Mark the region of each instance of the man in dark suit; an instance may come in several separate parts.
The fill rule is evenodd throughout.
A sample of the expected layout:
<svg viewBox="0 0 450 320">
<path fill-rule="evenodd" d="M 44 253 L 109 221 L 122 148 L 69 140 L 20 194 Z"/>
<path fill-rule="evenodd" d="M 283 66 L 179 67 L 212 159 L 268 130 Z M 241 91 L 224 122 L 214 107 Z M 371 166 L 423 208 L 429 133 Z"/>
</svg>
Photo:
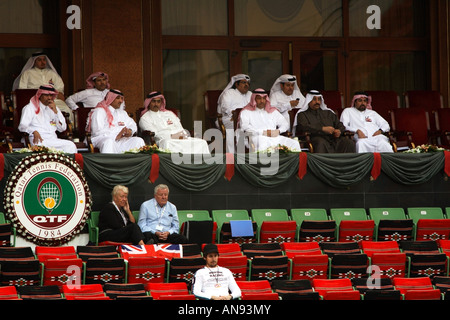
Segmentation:
<svg viewBox="0 0 450 320">
<path fill-rule="evenodd" d="M 118 185 L 113 188 L 112 195 L 112 202 L 108 203 L 101 211 L 99 217 L 99 242 L 108 241 L 128 243 L 131 243 L 135 245 L 144 245 L 144 236 L 136 222 L 129 207 L 128 198 L 128 188 L 124 186 Z"/>
</svg>

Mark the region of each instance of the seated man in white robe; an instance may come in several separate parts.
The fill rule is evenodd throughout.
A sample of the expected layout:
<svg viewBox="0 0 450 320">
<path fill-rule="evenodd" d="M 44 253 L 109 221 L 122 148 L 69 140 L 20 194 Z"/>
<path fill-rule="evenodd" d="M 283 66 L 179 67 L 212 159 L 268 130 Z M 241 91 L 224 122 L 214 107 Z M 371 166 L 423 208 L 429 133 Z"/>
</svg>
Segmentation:
<svg viewBox="0 0 450 320">
<path fill-rule="evenodd" d="M 65 118 L 54 101 L 59 92 L 54 87 L 50 85 L 40 87 L 35 95 L 31 99 L 29 104 L 25 106 L 22 110 L 20 122 L 18 127 L 19 131 L 28 133 L 31 146 L 38 145 L 61 150 L 67 153 L 76 153 L 77 151 L 76 145 L 70 140 L 58 138 L 56 131 L 63 132 L 67 129 Z"/>
<path fill-rule="evenodd" d="M 86 80 L 86 89 L 75 93 L 67 98 L 66 101 L 67 105 L 73 110 L 79 109 L 77 103 L 82 103 L 84 108 L 95 108 L 99 102 L 105 99 L 105 97 L 108 92 L 110 87 L 108 74 L 101 72 L 95 72 L 89 76 Z"/>
<path fill-rule="evenodd" d="M 296 76 L 288 74 L 284 74 L 277 79 L 274 83 L 271 89 L 269 98 L 271 102 L 272 106 L 276 107 L 280 113 L 284 116 L 286 120 L 290 123 L 289 111 L 300 107 L 305 103 L 305 98 L 301 92 L 299 86 L 298 87 Z"/>
<path fill-rule="evenodd" d="M 253 92 L 250 103 L 240 112 L 239 128 L 248 136 L 255 148 L 255 151 L 260 151 L 265 150 L 271 147 L 275 147 L 279 145 L 285 146 L 294 151 L 301 151 L 300 146 L 298 141 L 281 135 L 289 130 L 289 124 L 286 120 L 276 108 L 270 105 L 270 100 L 266 92 L 262 89 L 258 89 Z"/>
<path fill-rule="evenodd" d="M 232 112 L 236 109 L 245 107 L 250 101 L 251 95 L 251 91 L 249 91 L 250 85 L 250 76 L 243 74 L 238 74 L 233 76 L 228 84 L 221 94 L 218 99 L 217 113 L 222 114 L 222 121 L 224 126 L 226 130 L 230 129 L 234 130 L 234 122 L 232 116 Z M 227 152 L 232 152 L 234 145 L 234 140 L 227 137 Z M 218 122 L 216 125 L 218 126 Z"/>
<path fill-rule="evenodd" d="M 64 84 L 62 79 L 46 54 L 42 53 L 36 53 L 31 56 L 14 82 L 13 87 L 13 91 L 17 89 L 37 89 L 43 85 L 51 85 L 58 91 L 58 95 L 54 101 L 57 107 L 63 112 L 67 113 L 71 122 L 74 123 L 74 116 L 72 111 L 65 102 L 64 91 Z"/>
<path fill-rule="evenodd" d="M 126 111 L 119 108 L 124 101 L 124 95 L 119 90 L 110 90 L 103 101 L 100 102 L 94 110 L 90 113 L 87 126 L 86 131 L 91 133 L 91 138 L 93 146 L 99 149 L 101 153 L 122 153 L 133 149 L 137 149 L 145 145 L 142 138 L 133 136 L 137 131 L 137 126 L 134 120 L 128 115 Z"/>
<path fill-rule="evenodd" d="M 366 94 L 362 92 L 357 92 L 353 97 L 351 106 L 343 110 L 340 120 L 344 125 L 348 131 L 355 132 L 354 138 L 356 142 L 356 152 L 360 153 L 369 152 L 394 152 L 388 138 L 382 133 L 389 132 L 390 127 L 387 121 L 371 108 L 370 97 Z"/>
<path fill-rule="evenodd" d="M 188 131 L 184 129 L 179 118 L 171 111 L 166 109 L 166 101 L 164 96 L 158 92 L 152 92 L 147 97 L 144 103 L 144 110 L 141 115 L 139 123 L 139 128 L 143 131 L 150 131 L 155 133 L 155 141 L 160 149 L 168 150 L 173 153 L 192 154 L 210 154 L 207 142 L 205 140 L 191 137 Z"/>
</svg>

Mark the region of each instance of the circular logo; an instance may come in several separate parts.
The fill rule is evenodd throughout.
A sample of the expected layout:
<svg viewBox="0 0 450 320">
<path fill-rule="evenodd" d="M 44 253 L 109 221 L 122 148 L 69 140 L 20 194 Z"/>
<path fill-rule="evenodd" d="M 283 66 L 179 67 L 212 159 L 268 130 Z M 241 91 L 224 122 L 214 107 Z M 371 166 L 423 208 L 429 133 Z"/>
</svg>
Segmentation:
<svg viewBox="0 0 450 320">
<path fill-rule="evenodd" d="M 89 188 L 82 171 L 78 164 L 66 155 L 45 153 L 43 154 L 35 154 L 22 159 L 8 179 L 5 189 L 4 205 L 6 214 L 21 235 L 28 240 L 40 245 L 61 245 L 67 242 L 83 229 L 91 209 L 91 196 Z"/>
</svg>

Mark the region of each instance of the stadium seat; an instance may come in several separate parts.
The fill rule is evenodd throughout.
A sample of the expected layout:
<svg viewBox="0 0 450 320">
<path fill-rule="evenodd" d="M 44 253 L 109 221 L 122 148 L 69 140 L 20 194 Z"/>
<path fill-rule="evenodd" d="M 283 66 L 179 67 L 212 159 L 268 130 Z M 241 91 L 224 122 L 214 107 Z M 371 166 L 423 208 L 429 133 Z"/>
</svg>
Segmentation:
<svg viewBox="0 0 450 320">
<path fill-rule="evenodd" d="M 369 241 L 373 240 L 375 225 L 373 220 L 341 220 L 338 230 L 339 234 L 338 239 L 339 242 L 355 242 L 360 245 L 362 241 Z"/>
<path fill-rule="evenodd" d="M 273 280 L 271 283 L 272 291 L 278 294 L 282 300 L 319 300 L 320 298 L 319 293 L 314 291 L 312 287 L 311 281 L 307 280 Z"/>
<path fill-rule="evenodd" d="M 249 260 L 250 264 L 249 269 L 249 278 L 251 281 L 258 280 L 264 280 L 266 279 L 270 281 L 277 279 L 286 280 L 289 278 L 289 265 L 287 256 L 257 256 Z"/>
<path fill-rule="evenodd" d="M 438 242 L 429 240 L 427 241 L 400 241 L 399 244 L 401 251 L 407 254 L 422 253 L 440 253 Z"/>
<path fill-rule="evenodd" d="M 108 283 L 123 283 L 125 279 L 125 262 L 123 258 L 115 257 L 117 258 L 90 258 L 86 261 L 85 265 L 84 274 L 85 284 L 94 284 L 98 283 L 102 285 Z"/>
<path fill-rule="evenodd" d="M 434 118 L 436 126 L 437 135 L 439 140 L 437 142 L 438 146 L 441 146 L 447 149 L 450 149 L 450 108 L 441 108 L 432 111 Z"/>
<path fill-rule="evenodd" d="M 211 221 L 212 219 L 208 210 L 179 210 L 177 211 L 179 222 L 180 229 L 184 222 L 189 221 Z"/>
<path fill-rule="evenodd" d="M 299 228 L 298 240 L 301 242 L 315 242 L 319 243 L 326 242 L 332 242 L 336 241 L 336 232 L 337 228 L 335 220 L 304 220 L 301 224 Z"/>
<path fill-rule="evenodd" d="M 88 230 L 89 236 L 89 241 L 95 245 L 98 245 L 98 241 L 99 231 L 98 224 L 100 211 L 91 211 L 90 215 L 86 222 Z"/>
<path fill-rule="evenodd" d="M 77 253 L 78 257 L 82 259 L 85 263 L 89 258 L 112 258 L 119 257 L 119 253 L 117 251 L 116 246 L 110 245 L 106 245 L 108 246 L 77 246 Z"/>
<path fill-rule="evenodd" d="M 22 300 L 65 300 L 62 294 L 59 286 L 55 285 L 45 285 L 43 286 L 25 286 L 17 288 L 19 295 Z"/>
<path fill-rule="evenodd" d="M 442 295 L 439 289 L 428 289 L 426 290 L 409 290 L 405 292 L 404 296 L 404 300 L 418 300 L 422 301 L 433 300 L 442 300 Z"/>
<path fill-rule="evenodd" d="M 242 295 L 247 294 L 254 294 L 269 293 L 273 293 L 272 288 L 269 281 L 267 280 L 255 280 L 253 281 L 236 281 L 236 282 L 239 287 L 241 291 Z"/>
<path fill-rule="evenodd" d="M 414 224 L 413 219 L 405 219 L 395 220 L 385 219 L 387 220 L 381 219 L 378 224 L 378 227 L 376 227 L 376 241 L 411 241 L 413 240 Z"/>
<path fill-rule="evenodd" d="M 1 223 L 0 221 L 0 246 L 4 246 L 7 247 L 11 246 L 15 246 L 16 235 L 15 234 L 15 230 L 10 223 Z"/>
<path fill-rule="evenodd" d="M 205 266 L 205 261 L 202 257 L 194 258 L 189 258 L 183 257 L 185 258 L 174 258 L 170 261 L 168 270 L 167 281 L 165 282 L 185 282 L 189 290 L 190 290 L 192 284 L 194 279 L 195 272 Z"/>
<path fill-rule="evenodd" d="M 407 208 L 407 214 L 409 218 L 413 220 L 416 225 L 419 220 L 420 219 L 444 219 L 446 218 L 443 211 L 440 207 L 411 207 Z"/>
<path fill-rule="evenodd" d="M 381 221 L 383 221 L 381 227 L 383 228 L 386 220 L 395 220 L 402 221 L 407 219 L 406 214 L 403 208 L 392 208 L 394 207 L 381 208 L 369 208 L 369 219 L 374 220 L 375 224 L 375 233 L 374 238 L 378 241 L 385 240 L 386 234 L 392 234 L 391 232 L 385 233 L 387 230 L 382 230 L 381 234 L 379 231 Z"/>
<path fill-rule="evenodd" d="M 424 108 L 399 108 L 390 111 L 392 124 L 393 133 L 397 140 L 401 140 L 405 142 L 402 146 L 406 147 L 406 149 L 415 147 L 424 144 L 429 144 L 430 142 L 429 130 L 430 130 L 429 114 Z M 400 150 L 394 146 L 394 151 L 405 151 L 405 149 Z"/>
<path fill-rule="evenodd" d="M 263 222 L 269 221 L 272 222 L 286 222 L 290 220 L 288 213 L 286 209 L 251 209 L 251 219 L 257 223 L 257 238 L 259 242 L 261 238 L 261 230 Z"/>
<path fill-rule="evenodd" d="M 358 290 L 361 294 L 365 294 L 369 291 L 382 290 L 393 290 L 395 289 L 392 281 L 390 278 L 379 278 L 375 276 L 373 279 L 373 277 L 365 278 L 355 278 L 351 280 L 353 286 L 355 290 Z"/>
<path fill-rule="evenodd" d="M 449 298 L 447 294 L 450 289 L 450 277 L 448 276 L 436 276 L 432 278 L 432 283 L 434 287 L 434 288 L 439 289 L 444 296 L 444 298 L 448 299 Z"/>
<path fill-rule="evenodd" d="M 243 256 L 243 253 L 239 244 L 235 243 L 229 243 L 227 244 L 217 244 L 217 246 L 220 258 L 221 260 L 223 257 L 236 256 Z M 203 251 L 203 247 L 207 244 L 203 244 L 202 249 Z"/>
<path fill-rule="evenodd" d="M 429 240 L 436 241 L 441 239 L 446 240 L 450 239 L 450 219 L 419 219 L 416 225 L 416 229 L 415 240 L 418 241 L 422 241 Z"/>
<path fill-rule="evenodd" d="M 173 283 L 150 283 L 146 284 L 146 289 L 153 298 L 155 300 L 159 300 L 161 296 L 166 296 L 170 295 L 177 296 L 181 296 L 188 295 L 189 291 L 186 282 L 175 282 Z"/>
<path fill-rule="evenodd" d="M 210 220 L 188 220 L 183 222 L 180 228 L 180 234 L 185 236 L 188 239 L 189 243 L 195 243 L 200 245 L 204 243 L 215 243 L 217 235 L 217 222 Z"/>
<path fill-rule="evenodd" d="M 232 272 L 234 277 L 236 281 L 243 281 L 248 280 L 248 275 L 249 263 L 247 257 L 243 255 L 236 255 L 232 256 L 220 256 L 219 258 L 220 266 L 227 268 Z"/>
<path fill-rule="evenodd" d="M 353 287 L 351 280 L 347 278 L 343 278 L 341 279 L 314 279 L 312 283 L 313 289 L 317 292 L 323 297 L 327 292 L 332 291 L 355 291 L 359 293 L 359 291 L 355 290 Z"/>
<path fill-rule="evenodd" d="M 393 281 L 394 286 L 396 290 L 399 290 L 404 295 L 406 291 L 411 290 L 423 290 L 434 289 L 432 283 L 431 279 L 428 277 L 418 277 L 414 278 L 402 277 L 397 278 L 394 278 Z"/>
<path fill-rule="evenodd" d="M 312 255 L 297 255 L 290 259 L 290 264 L 291 280 L 306 280 L 311 281 L 316 278 L 321 279 L 328 278 L 329 274 L 329 257 L 325 254 L 316 254 Z"/>
<path fill-rule="evenodd" d="M 20 300 L 20 298 L 18 295 L 17 288 L 14 286 L 4 286 L 0 287 L 0 300 Z"/>
<path fill-rule="evenodd" d="M 222 229 L 222 224 L 225 222 L 229 222 L 233 220 L 250 220 L 250 218 L 249 214 L 247 210 L 212 210 L 211 213 L 212 218 L 217 224 L 217 241 L 220 242 L 220 233 Z"/>
<path fill-rule="evenodd" d="M 349 278 L 349 279 L 365 277 L 367 276 L 367 269 L 369 265 L 368 258 L 366 254 L 335 254 L 331 259 L 330 257 L 329 278 L 332 279 Z"/>
<path fill-rule="evenodd" d="M 79 258 L 75 258 L 71 259 L 47 259 L 41 263 L 42 271 L 42 281 L 44 286 L 48 286 L 55 285 L 60 287 L 66 284 L 81 284 L 83 280 L 83 261 Z"/>
<path fill-rule="evenodd" d="M 322 252 L 318 243 L 316 242 L 286 242 L 281 244 L 281 248 L 282 248 L 284 254 L 288 256 L 291 260 L 294 256 L 299 255 L 313 255 L 322 254 Z"/>
<path fill-rule="evenodd" d="M 148 296 L 144 283 L 106 283 L 103 287 L 105 294 L 112 299 L 117 299 L 118 296 L 125 297 L 123 296 L 131 297 Z"/>
<path fill-rule="evenodd" d="M 370 262 L 371 266 L 375 266 L 379 269 L 372 269 L 371 271 L 376 274 L 373 276 L 378 276 L 383 279 L 383 278 L 387 278 L 392 279 L 396 277 L 404 277 L 408 276 L 409 269 L 407 269 L 407 265 L 408 261 L 406 254 L 401 252 L 396 253 L 373 253 L 370 258 Z"/>
<path fill-rule="evenodd" d="M 332 257 L 337 254 L 360 254 L 361 250 L 357 242 L 323 242 L 319 244 L 323 253 L 329 255 L 327 256 Z"/>
<path fill-rule="evenodd" d="M 355 291 L 327 291 L 323 296 L 323 300 L 362 300 L 362 296 L 358 291 L 354 290 Z"/>
<path fill-rule="evenodd" d="M 39 261 L 37 259 L 31 260 L 16 260 L 12 259 L 4 260 L 0 259 L 1 273 L 1 280 L 0 285 L 3 286 L 13 285 L 14 286 L 27 286 L 42 285 L 41 268 Z"/>
<path fill-rule="evenodd" d="M 83 284 L 79 286 L 73 286 L 63 285 L 62 292 L 66 300 L 74 300 L 82 298 L 87 299 L 91 299 L 93 300 L 98 298 L 102 298 L 106 297 L 103 288 L 101 284 Z"/>
<path fill-rule="evenodd" d="M 260 256 L 282 256 L 283 254 L 281 246 L 279 243 L 246 243 L 241 245 L 241 249 L 243 253 L 247 258 L 252 259 L 253 257 Z"/>
<path fill-rule="evenodd" d="M 367 254 L 369 258 L 375 253 L 400 253 L 400 250 L 398 242 L 394 241 L 362 241 L 361 243 L 361 247 L 363 251 L 363 253 Z"/>
<path fill-rule="evenodd" d="M 335 112 L 339 119 L 339 117 L 345 107 L 343 94 L 340 91 L 336 90 L 321 90 L 320 92 L 326 105 Z"/>
<path fill-rule="evenodd" d="M 418 277 L 427 276 L 431 278 L 435 276 L 448 276 L 448 260 L 447 256 L 443 253 L 417 253 L 415 254 L 409 254 L 407 255 L 409 262 L 409 277 Z"/>
<path fill-rule="evenodd" d="M 404 91 L 405 103 L 406 108 L 424 108 L 429 111 L 438 109 L 443 108 L 443 98 L 440 92 L 435 90 L 410 90 L 405 92 Z"/>
<path fill-rule="evenodd" d="M 278 243 L 291 242 L 295 241 L 296 236 L 297 226 L 295 221 L 263 221 L 260 227 L 259 234 L 259 239 L 258 239 L 260 243 Z"/>
<path fill-rule="evenodd" d="M 127 283 L 141 283 L 143 284 L 157 282 L 164 282 L 166 274 L 166 260 L 161 257 L 148 257 L 130 256 L 127 261 L 128 266 L 127 269 Z"/>
<path fill-rule="evenodd" d="M 242 294 L 241 299 L 242 300 L 279 300 L 279 296 L 277 293 L 271 292 L 272 293 L 268 293 L 250 294 Z"/>
<path fill-rule="evenodd" d="M 364 294 L 363 299 L 364 300 L 373 301 L 371 300 L 382 301 L 387 300 L 396 301 L 403 300 L 403 298 L 399 290 L 369 290 Z"/>
<path fill-rule="evenodd" d="M 357 220 L 361 221 L 368 220 L 367 211 L 363 208 L 331 208 L 330 211 L 330 218 L 331 220 L 335 220 L 337 225 L 339 226 L 340 222 L 343 220 Z"/>
<path fill-rule="evenodd" d="M 300 239 L 299 235 L 300 229 L 301 226 L 304 220 L 309 220 L 318 221 L 329 220 L 328 217 L 326 209 L 320 208 L 294 208 L 290 210 L 291 214 L 291 219 L 297 223 L 297 239 Z"/>
<path fill-rule="evenodd" d="M 11 260 L 35 260 L 35 256 L 33 252 L 31 247 L 0 247 L 0 261 Z"/>
<path fill-rule="evenodd" d="M 43 262 L 48 259 L 77 259 L 78 257 L 74 246 L 59 246 L 55 247 L 41 246 L 36 246 L 35 249 L 35 254 L 37 258 L 40 262 Z"/>
<path fill-rule="evenodd" d="M 231 226 L 231 222 L 223 222 L 222 227 L 220 231 L 219 238 L 219 242 L 222 243 L 234 243 L 238 244 L 249 243 L 253 243 L 257 242 L 257 232 L 258 228 L 256 222 L 252 221 L 252 224 L 253 234 L 249 236 L 240 235 L 236 235 L 238 236 L 232 234 Z"/>
</svg>

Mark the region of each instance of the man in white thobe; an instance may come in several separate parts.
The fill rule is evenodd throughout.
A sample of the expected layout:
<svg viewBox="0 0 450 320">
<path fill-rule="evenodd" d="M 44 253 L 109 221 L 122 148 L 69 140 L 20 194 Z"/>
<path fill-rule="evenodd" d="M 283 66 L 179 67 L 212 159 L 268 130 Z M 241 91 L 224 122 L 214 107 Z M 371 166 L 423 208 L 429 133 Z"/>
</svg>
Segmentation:
<svg viewBox="0 0 450 320">
<path fill-rule="evenodd" d="M 379 115 L 376 111 L 372 110 L 370 103 L 370 97 L 362 91 L 354 94 L 351 107 L 344 109 L 341 115 L 340 121 L 342 122 L 348 131 L 355 132 L 354 138 L 356 142 L 356 152 L 360 153 L 369 152 L 394 152 L 388 138 L 382 133 L 390 131 L 390 127 L 387 121 Z"/>
<path fill-rule="evenodd" d="M 228 84 L 219 97 L 218 102 L 217 112 L 222 115 L 222 121 L 226 130 L 235 130 L 232 115 L 233 110 L 245 107 L 249 103 L 251 98 L 250 83 L 250 76 L 243 74 L 238 74 L 233 76 Z M 234 149 L 234 136 L 232 138 L 227 136 L 227 142 L 226 144 L 227 152 L 232 152 Z M 216 126 L 220 129 L 217 122 Z"/>
<path fill-rule="evenodd" d="M 252 94 L 250 103 L 240 112 L 239 127 L 249 138 L 256 151 L 266 150 L 271 147 L 275 147 L 279 145 L 285 146 L 294 151 L 301 151 L 299 141 L 280 135 L 289 130 L 289 124 L 286 120 L 276 108 L 270 105 L 270 100 L 266 92 L 262 89 L 257 89 Z"/>
<path fill-rule="evenodd" d="M 72 110 L 67 105 L 64 100 L 64 84 L 62 79 L 57 72 L 47 55 L 40 53 L 36 53 L 31 56 L 14 82 L 13 87 L 13 91 L 17 89 L 37 89 L 43 85 L 51 85 L 58 91 L 58 95 L 54 101 L 57 107 L 63 112 L 67 113 L 69 115 L 69 119 L 73 124 L 74 118 Z"/>
<path fill-rule="evenodd" d="M 57 149 L 69 153 L 76 153 L 77 151 L 76 145 L 71 140 L 61 139 L 57 137 L 56 131 L 63 132 L 67 129 L 65 118 L 54 101 L 59 92 L 54 87 L 49 85 L 39 87 L 38 91 L 31 99 L 29 104 L 25 106 L 22 110 L 20 122 L 18 127 L 19 131 L 28 133 L 31 146 L 38 145 Z"/>
<path fill-rule="evenodd" d="M 133 136 L 137 131 L 137 126 L 133 119 L 128 115 L 126 111 L 119 108 L 124 101 L 124 95 L 119 90 L 110 90 L 103 101 L 99 103 L 95 109 L 90 114 L 86 131 L 91 133 L 91 138 L 93 146 L 99 149 L 101 153 L 122 153 L 133 149 L 137 149 L 145 145 L 142 138 Z"/>
<path fill-rule="evenodd" d="M 207 142 L 205 140 L 191 137 L 188 131 L 184 129 L 179 118 L 171 111 L 166 109 L 166 101 L 164 96 L 159 92 L 152 92 L 147 97 L 144 103 L 144 111 L 142 112 L 139 124 L 140 129 L 144 131 L 151 131 L 155 133 L 155 141 L 160 149 L 168 150 L 174 153 L 178 152 L 184 154 L 210 154 Z"/>
<path fill-rule="evenodd" d="M 73 110 L 79 109 L 77 103 L 82 103 L 84 108 L 95 108 L 99 102 L 105 99 L 110 87 L 108 74 L 101 72 L 95 72 L 89 76 L 86 80 L 86 89 L 75 93 L 66 99 L 66 104 Z"/>
<path fill-rule="evenodd" d="M 276 107 L 280 113 L 284 116 L 286 120 L 290 123 L 289 111 L 300 107 L 305 103 L 305 98 L 301 92 L 299 86 L 298 87 L 296 76 L 288 74 L 284 74 L 277 79 L 274 83 L 271 89 L 269 98 L 271 102 L 272 106 Z"/>
</svg>

